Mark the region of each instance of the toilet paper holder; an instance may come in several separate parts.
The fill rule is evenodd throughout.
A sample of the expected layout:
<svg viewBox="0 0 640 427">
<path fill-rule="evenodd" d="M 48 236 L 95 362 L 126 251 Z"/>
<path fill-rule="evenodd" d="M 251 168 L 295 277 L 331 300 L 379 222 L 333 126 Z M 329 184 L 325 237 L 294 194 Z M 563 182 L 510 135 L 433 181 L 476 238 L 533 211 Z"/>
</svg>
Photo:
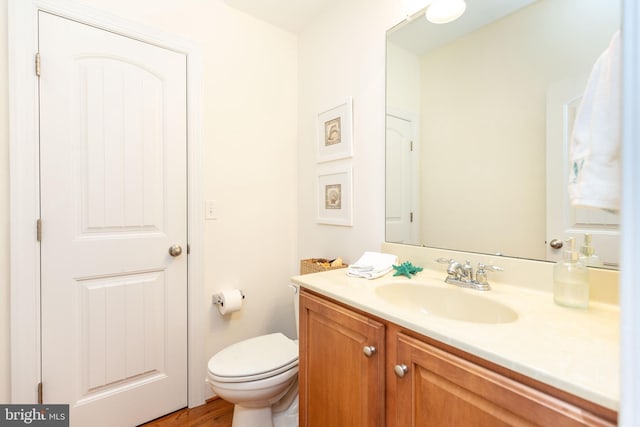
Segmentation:
<svg viewBox="0 0 640 427">
<path fill-rule="evenodd" d="M 212 298 L 212 303 L 213 305 L 217 305 L 224 306 L 224 304 L 222 300 L 221 294 L 214 294 Z M 243 291 L 241 290 L 240 289 L 240 293 L 243 301 L 245 299 L 245 295 Z"/>
</svg>

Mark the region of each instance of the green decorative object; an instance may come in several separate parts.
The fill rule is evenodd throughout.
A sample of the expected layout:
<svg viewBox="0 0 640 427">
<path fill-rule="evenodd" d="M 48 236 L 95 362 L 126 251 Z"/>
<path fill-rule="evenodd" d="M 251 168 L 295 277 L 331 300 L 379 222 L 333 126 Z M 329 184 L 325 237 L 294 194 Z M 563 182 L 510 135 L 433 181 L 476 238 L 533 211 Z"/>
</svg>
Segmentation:
<svg viewBox="0 0 640 427">
<path fill-rule="evenodd" d="M 399 265 L 393 265 L 394 272 L 393 276 L 405 276 L 408 278 L 410 278 L 417 273 L 422 271 L 423 269 L 422 267 L 414 266 L 411 262 L 406 261 Z"/>
</svg>

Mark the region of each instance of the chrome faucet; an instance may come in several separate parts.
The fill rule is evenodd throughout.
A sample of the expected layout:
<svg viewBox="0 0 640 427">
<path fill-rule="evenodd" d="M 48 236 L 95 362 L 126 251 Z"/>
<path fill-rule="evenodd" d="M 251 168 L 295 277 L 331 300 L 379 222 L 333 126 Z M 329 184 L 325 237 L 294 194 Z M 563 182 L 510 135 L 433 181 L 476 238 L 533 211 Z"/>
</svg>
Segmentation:
<svg viewBox="0 0 640 427">
<path fill-rule="evenodd" d="M 453 259 L 439 258 L 435 260 L 440 263 L 448 264 L 447 271 L 447 276 L 445 279 L 445 283 L 452 284 L 457 286 L 470 288 L 483 291 L 490 290 L 490 286 L 487 279 L 487 271 L 504 271 L 501 267 L 479 263 L 474 278 L 474 270 L 469 260 L 462 264 Z"/>
</svg>

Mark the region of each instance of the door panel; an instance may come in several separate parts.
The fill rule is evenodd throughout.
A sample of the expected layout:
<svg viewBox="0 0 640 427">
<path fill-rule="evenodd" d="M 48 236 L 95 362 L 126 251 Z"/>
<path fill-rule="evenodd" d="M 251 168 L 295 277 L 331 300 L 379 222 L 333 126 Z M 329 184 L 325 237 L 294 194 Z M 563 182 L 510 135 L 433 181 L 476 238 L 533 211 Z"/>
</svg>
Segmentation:
<svg viewBox="0 0 640 427">
<path fill-rule="evenodd" d="M 138 376 L 164 371 L 164 363 L 163 350 L 165 346 L 164 339 L 163 314 L 158 308 L 164 306 L 165 285 L 164 272 L 154 272 L 104 278 L 83 280 L 76 284 L 80 289 L 81 297 L 81 318 L 83 341 L 81 357 L 87 369 L 82 386 L 82 392 L 86 394 L 101 387 Z"/>
<path fill-rule="evenodd" d="M 71 426 L 129 426 L 144 422 L 187 405 L 187 260 L 186 255 L 171 257 L 167 250 L 172 244 L 187 245 L 186 184 L 186 56 L 171 51 L 43 12 L 39 16 L 39 38 L 42 72 L 40 79 L 40 133 L 42 250 L 42 377 L 45 402 L 71 404 Z"/>
<path fill-rule="evenodd" d="M 392 411 L 398 426 L 407 427 L 425 427 L 429 426 L 520 427 L 549 426 L 559 427 L 598 426 L 611 426 L 610 422 L 595 416 L 590 412 L 542 391 L 527 385 L 400 332 L 395 337 L 397 348 L 397 362 L 407 368 L 405 376 L 395 378 L 397 395 Z"/>
<path fill-rule="evenodd" d="M 384 425 L 384 395 L 385 327 L 381 323 L 306 293 L 300 295 L 300 426 L 311 427 L 326 427 L 330 426 L 351 427 L 378 427 Z M 364 346 L 371 346 L 375 349 L 373 354 L 368 357 L 363 352 Z"/>
<path fill-rule="evenodd" d="M 123 61 L 108 59 L 86 59 L 79 61 L 80 85 L 85 88 L 81 96 L 85 103 L 83 122 L 87 123 L 87 135 L 80 148 L 86 153 L 81 163 L 85 177 L 82 190 L 83 228 L 84 233 L 161 231 L 163 223 L 162 198 L 163 194 L 162 155 L 162 109 L 163 83 L 159 78 L 147 70 Z M 104 110 L 105 104 L 116 107 Z"/>
</svg>

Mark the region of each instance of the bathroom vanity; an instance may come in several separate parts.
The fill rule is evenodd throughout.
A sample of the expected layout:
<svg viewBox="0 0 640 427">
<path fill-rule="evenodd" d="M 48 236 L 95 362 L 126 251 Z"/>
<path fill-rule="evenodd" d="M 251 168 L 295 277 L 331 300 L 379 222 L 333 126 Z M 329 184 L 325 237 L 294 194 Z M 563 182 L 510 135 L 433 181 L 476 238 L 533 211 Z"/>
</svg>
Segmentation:
<svg viewBox="0 0 640 427">
<path fill-rule="evenodd" d="M 388 276 L 372 281 L 347 277 L 343 270 L 295 277 L 293 281 L 300 285 L 300 426 L 387 426 L 391 427 L 463 425 L 486 426 L 607 426 L 616 424 L 618 399 L 618 306 L 595 302 L 586 310 L 571 310 L 554 305 L 550 293 L 496 283 L 491 291 L 483 292 L 453 287 L 444 283 L 440 272 L 426 270 L 412 279 Z"/>
</svg>

